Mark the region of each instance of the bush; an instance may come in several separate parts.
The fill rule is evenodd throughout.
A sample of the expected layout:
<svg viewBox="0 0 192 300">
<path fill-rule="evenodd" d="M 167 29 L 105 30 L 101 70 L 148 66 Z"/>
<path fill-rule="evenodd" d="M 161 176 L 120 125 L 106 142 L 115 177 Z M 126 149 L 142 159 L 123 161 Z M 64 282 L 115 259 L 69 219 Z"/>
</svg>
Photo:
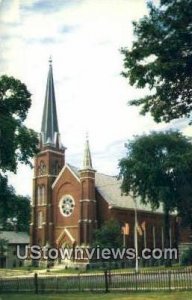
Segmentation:
<svg viewBox="0 0 192 300">
<path fill-rule="evenodd" d="M 184 266 L 192 265 L 192 248 L 187 248 L 189 249 L 186 249 L 183 253 L 181 257 L 181 265 Z"/>
</svg>

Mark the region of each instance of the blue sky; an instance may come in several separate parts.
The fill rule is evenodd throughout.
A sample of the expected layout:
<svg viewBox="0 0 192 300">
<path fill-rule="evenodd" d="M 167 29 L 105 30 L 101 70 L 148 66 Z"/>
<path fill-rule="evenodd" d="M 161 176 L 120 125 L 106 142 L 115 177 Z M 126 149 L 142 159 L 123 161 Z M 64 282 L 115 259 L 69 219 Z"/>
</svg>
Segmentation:
<svg viewBox="0 0 192 300">
<path fill-rule="evenodd" d="M 153 130 L 164 130 L 169 127 L 180 129 L 187 135 L 191 135 L 191 130 L 186 121 L 182 120 L 168 124 L 155 124 L 150 116 L 140 116 L 138 108 L 127 106 L 128 100 L 143 95 L 146 91 L 130 87 L 124 78 L 120 74 L 123 69 L 123 58 L 119 51 L 121 47 L 126 46 L 130 47 L 133 40 L 133 32 L 132 21 L 137 20 L 147 13 L 146 0 L 44 0 L 0 0 L 0 75 L 5 74 L 14 76 L 24 82 L 32 94 L 32 105 L 25 124 L 39 132 L 41 122 L 48 68 L 48 59 L 52 54 L 59 127 L 63 143 L 67 148 L 66 161 L 77 166 L 81 166 L 86 130 L 89 134 L 93 164 L 96 170 L 108 174 L 118 174 L 118 161 L 125 153 L 124 143 L 135 135 L 147 133 Z M 32 181 L 33 171 L 28 167 L 20 165 L 17 176 L 9 174 L 10 181 L 14 186 L 18 193 L 32 195 Z"/>
</svg>

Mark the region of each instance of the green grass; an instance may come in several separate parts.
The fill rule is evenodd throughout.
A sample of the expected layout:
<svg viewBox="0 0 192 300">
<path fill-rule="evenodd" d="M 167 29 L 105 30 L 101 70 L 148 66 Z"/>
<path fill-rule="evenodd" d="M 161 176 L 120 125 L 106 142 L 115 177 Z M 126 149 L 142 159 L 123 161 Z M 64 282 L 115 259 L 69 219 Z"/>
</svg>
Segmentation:
<svg viewBox="0 0 192 300">
<path fill-rule="evenodd" d="M 166 299 L 173 300 L 191 300 L 192 298 L 192 292 L 173 292 L 167 293 L 163 292 L 160 292 L 156 293 L 134 293 L 130 294 L 123 293 L 125 294 L 113 293 L 105 294 L 83 293 L 69 293 L 71 294 L 66 293 L 62 295 L 56 295 L 52 294 L 46 295 L 38 295 L 22 294 L 14 295 L 10 294 L 4 295 L 0 295 L 0 300 L 55 300 L 84 300 L 88 299 L 93 300 L 127 300 L 168 300 Z"/>
</svg>

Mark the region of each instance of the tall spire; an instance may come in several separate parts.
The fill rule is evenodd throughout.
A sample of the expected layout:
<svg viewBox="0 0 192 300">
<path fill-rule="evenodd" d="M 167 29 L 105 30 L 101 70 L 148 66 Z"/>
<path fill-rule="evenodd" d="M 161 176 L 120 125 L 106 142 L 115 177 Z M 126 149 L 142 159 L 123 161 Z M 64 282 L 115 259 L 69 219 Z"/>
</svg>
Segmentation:
<svg viewBox="0 0 192 300">
<path fill-rule="evenodd" d="M 84 152 L 83 163 L 83 170 L 87 169 L 91 169 L 91 170 L 93 169 L 92 164 L 91 154 L 89 144 L 88 134 L 86 134 L 86 139 Z"/>
<path fill-rule="evenodd" d="M 58 123 L 57 118 L 57 114 L 55 97 L 54 84 L 53 77 L 52 64 L 52 60 L 50 56 L 49 63 L 49 70 L 47 80 L 46 90 L 44 106 L 42 122 L 41 129 L 41 133 L 42 143 L 45 147 L 47 145 L 51 146 L 56 147 L 59 135 Z"/>
</svg>

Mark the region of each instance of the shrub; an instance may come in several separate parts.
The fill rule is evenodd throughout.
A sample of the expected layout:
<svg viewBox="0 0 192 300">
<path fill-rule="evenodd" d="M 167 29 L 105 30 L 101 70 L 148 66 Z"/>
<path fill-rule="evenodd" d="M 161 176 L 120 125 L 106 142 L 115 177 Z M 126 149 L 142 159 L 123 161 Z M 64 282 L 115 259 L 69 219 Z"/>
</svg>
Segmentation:
<svg viewBox="0 0 192 300">
<path fill-rule="evenodd" d="M 192 265 L 192 249 L 191 247 L 187 249 L 183 252 L 183 253 L 181 257 L 181 265 L 185 266 L 190 265 Z"/>
</svg>

